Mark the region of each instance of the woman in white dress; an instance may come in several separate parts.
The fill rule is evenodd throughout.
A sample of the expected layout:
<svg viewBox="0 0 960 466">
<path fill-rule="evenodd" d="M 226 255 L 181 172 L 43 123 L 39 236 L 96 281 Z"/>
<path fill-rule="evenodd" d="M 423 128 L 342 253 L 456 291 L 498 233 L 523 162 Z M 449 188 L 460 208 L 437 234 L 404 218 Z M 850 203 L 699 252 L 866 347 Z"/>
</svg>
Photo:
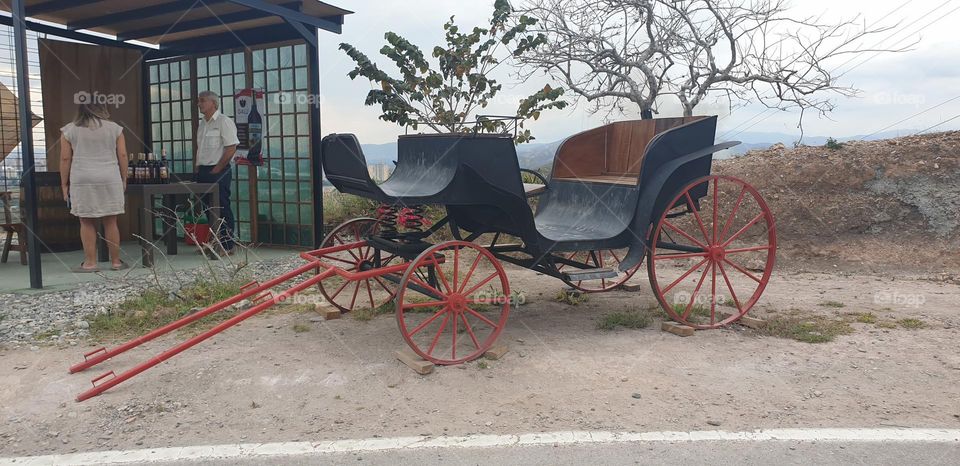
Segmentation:
<svg viewBox="0 0 960 466">
<path fill-rule="evenodd" d="M 120 258 L 117 216 L 124 213 L 124 194 L 127 183 L 127 167 L 128 161 L 124 138 L 121 126 L 108 120 L 109 114 L 105 106 L 98 104 L 80 104 L 74 121 L 61 128 L 61 175 L 64 198 L 70 206 L 71 213 L 80 219 L 84 261 L 73 270 L 77 272 L 94 272 L 99 270 L 96 257 L 97 219 L 102 220 L 112 268 L 118 270 L 128 267 Z"/>
</svg>

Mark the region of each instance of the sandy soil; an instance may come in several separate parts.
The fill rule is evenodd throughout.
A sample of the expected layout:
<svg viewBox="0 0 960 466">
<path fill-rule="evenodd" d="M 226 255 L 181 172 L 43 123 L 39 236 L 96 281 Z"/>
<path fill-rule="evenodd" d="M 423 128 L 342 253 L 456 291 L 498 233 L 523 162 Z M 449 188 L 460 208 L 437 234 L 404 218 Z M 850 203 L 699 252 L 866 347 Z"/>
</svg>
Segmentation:
<svg viewBox="0 0 960 466">
<path fill-rule="evenodd" d="M 576 307 L 553 301 L 561 282 L 511 267 L 511 288 L 524 290 L 529 301 L 515 311 L 501 340 L 511 347 L 507 356 L 483 369 L 476 363 L 440 368 L 428 376 L 419 376 L 392 357 L 403 345 L 392 316 L 386 314 L 366 323 L 347 318 L 322 323 L 312 313 L 282 313 L 257 317 L 87 402 L 76 403 L 73 396 L 90 386 L 89 380 L 107 370 L 120 370 L 172 344 L 174 339 L 159 340 L 86 372 L 69 376 L 67 369 L 87 348 L 0 349 L 0 452 L 3 456 L 235 442 L 314 440 L 380 436 L 523 432 L 568 429 L 651 430 L 727 429 L 732 430 L 781 427 L 852 426 L 960 427 L 960 311 L 960 285 L 914 278 L 814 273 L 782 273 L 776 275 L 753 315 L 762 316 L 791 309 L 824 314 L 871 311 L 883 319 L 920 318 L 928 327 L 920 330 L 881 329 L 869 324 L 855 324 L 855 333 L 821 345 L 755 335 L 754 331 L 737 326 L 683 338 L 659 331 L 659 322 L 644 330 L 598 331 L 597 319 L 614 310 L 649 306 L 654 301 L 648 289 L 632 293 L 618 291 L 596 296 Z M 294 333 L 294 323 L 307 323 L 311 331 Z M 845 304 L 841 309 L 823 307 L 827 300 Z M 923 299 L 918 307 L 905 297 Z"/>
</svg>

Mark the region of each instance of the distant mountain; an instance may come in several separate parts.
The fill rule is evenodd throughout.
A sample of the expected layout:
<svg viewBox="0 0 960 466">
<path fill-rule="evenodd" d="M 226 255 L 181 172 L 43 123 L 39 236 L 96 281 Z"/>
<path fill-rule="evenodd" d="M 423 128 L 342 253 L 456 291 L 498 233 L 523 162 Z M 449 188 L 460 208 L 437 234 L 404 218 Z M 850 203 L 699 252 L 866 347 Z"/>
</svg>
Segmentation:
<svg viewBox="0 0 960 466">
<path fill-rule="evenodd" d="M 766 149 L 775 144 L 780 143 L 789 148 L 793 147 L 795 141 L 799 138 L 799 134 L 794 134 L 771 132 L 738 132 L 734 130 L 718 131 L 717 141 L 740 140 L 741 144 L 733 148 L 717 154 L 715 158 L 722 159 L 738 156 L 755 149 Z M 554 155 L 562 140 L 552 142 L 522 144 L 517 146 L 517 153 L 521 168 L 538 169 L 553 162 Z M 397 147 L 396 143 L 387 143 L 383 144 L 361 144 L 368 164 L 389 163 L 396 160 Z M 841 142 L 860 139 L 873 140 L 888 139 L 913 134 L 918 130 L 901 130 L 886 131 L 870 135 L 838 136 L 834 138 Z M 805 136 L 802 141 L 805 146 L 820 146 L 826 143 L 828 136 Z"/>
<path fill-rule="evenodd" d="M 520 166 L 523 168 L 538 168 L 552 162 L 555 151 L 562 141 L 557 141 L 549 143 L 536 143 L 522 144 L 516 147 Z M 383 144 L 361 144 L 364 155 L 368 164 L 372 165 L 380 163 L 391 163 L 397 159 L 397 143 L 385 143 Z"/>
</svg>

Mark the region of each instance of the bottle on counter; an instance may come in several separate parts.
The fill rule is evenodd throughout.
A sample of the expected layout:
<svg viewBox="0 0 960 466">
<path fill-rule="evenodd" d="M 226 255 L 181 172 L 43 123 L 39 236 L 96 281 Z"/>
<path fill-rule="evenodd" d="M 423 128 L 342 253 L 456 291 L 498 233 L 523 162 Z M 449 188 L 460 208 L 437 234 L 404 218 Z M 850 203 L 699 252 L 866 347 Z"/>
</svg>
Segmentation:
<svg viewBox="0 0 960 466">
<path fill-rule="evenodd" d="M 127 184 L 136 184 L 135 167 L 136 169 L 134 157 L 128 157 L 127 178 Z"/>
<path fill-rule="evenodd" d="M 137 173 L 138 183 L 141 184 L 148 184 L 148 171 L 145 154 L 140 152 L 138 155 Z"/>
<path fill-rule="evenodd" d="M 166 149 L 162 149 L 159 170 L 159 174 L 160 182 L 166 184 L 170 182 L 169 171 Z"/>
</svg>

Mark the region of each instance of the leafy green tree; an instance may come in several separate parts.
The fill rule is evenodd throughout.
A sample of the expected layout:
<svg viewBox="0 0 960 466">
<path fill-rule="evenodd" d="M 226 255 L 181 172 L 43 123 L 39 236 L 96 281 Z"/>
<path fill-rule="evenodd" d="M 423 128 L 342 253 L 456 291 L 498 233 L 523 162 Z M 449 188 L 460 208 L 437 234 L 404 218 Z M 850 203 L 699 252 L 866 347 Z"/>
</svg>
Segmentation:
<svg viewBox="0 0 960 466">
<path fill-rule="evenodd" d="M 370 89 L 365 101 L 366 105 L 380 105 L 382 112 L 381 119 L 417 129 L 420 124 L 439 132 L 466 132 L 476 128 L 485 132 L 502 132 L 509 127 L 504 120 L 482 119 L 475 123 L 470 121 L 495 98 L 503 86 L 489 76 L 502 63 L 532 52 L 545 43 L 545 35 L 527 32 L 538 20 L 527 16 L 512 18 L 514 11 L 507 0 L 496 0 L 488 28 L 476 27 L 463 33 L 452 17 L 443 25 L 446 45 L 433 47 L 432 54 L 435 64 L 431 64 L 420 48 L 394 32 L 387 32 L 384 36 L 387 42 L 380 50 L 381 54 L 389 58 L 399 70 L 399 76 L 395 77 L 382 70 L 363 53 L 350 44 L 341 43 L 340 47 L 357 65 L 349 74 L 349 78 L 365 77 L 380 88 Z M 564 90 L 546 85 L 539 91 L 519 101 L 515 116 L 520 119 L 516 142 L 527 142 L 533 139 L 529 129 L 523 129 L 523 119 L 538 119 L 542 111 L 553 108 L 562 109 L 569 104 L 561 99 Z"/>
</svg>

